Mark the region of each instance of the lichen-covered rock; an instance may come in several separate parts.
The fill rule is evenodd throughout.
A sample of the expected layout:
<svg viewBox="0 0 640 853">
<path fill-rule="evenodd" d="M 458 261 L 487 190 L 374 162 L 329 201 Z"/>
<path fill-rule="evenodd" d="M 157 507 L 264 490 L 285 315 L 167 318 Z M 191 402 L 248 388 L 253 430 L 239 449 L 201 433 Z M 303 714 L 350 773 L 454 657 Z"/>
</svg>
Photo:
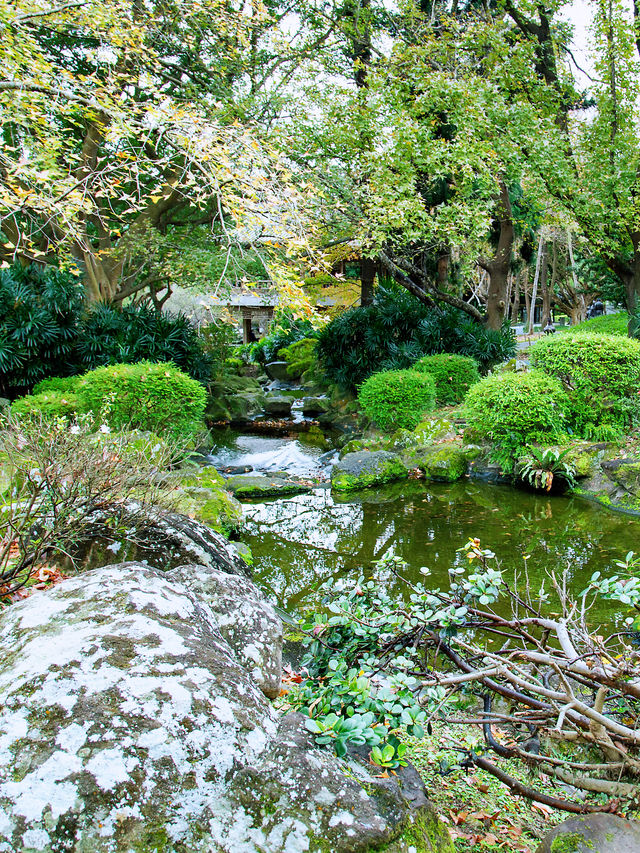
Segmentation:
<svg viewBox="0 0 640 853">
<path fill-rule="evenodd" d="M 220 380 L 209 384 L 209 397 L 205 414 L 205 420 L 210 423 L 223 422 L 243 422 L 260 413 L 263 408 L 265 397 L 261 386 L 255 378 L 246 376 L 226 375 Z"/>
<path fill-rule="evenodd" d="M 421 444 L 425 445 L 440 440 L 450 440 L 456 437 L 457 431 L 452 421 L 446 418 L 439 418 L 435 417 L 424 421 L 418 424 L 413 431 L 416 438 Z"/>
<path fill-rule="evenodd" d="M 313 487 L 313 483 L 308 480 L 293 477 L 283 473 L 270 475 L 262 475 L 256 474 L 232 476 L 226 482 L 227 488 L 239 499 L 249 499 L 298 494 L 310 491 Z"/>
<path fill-rule="evenodd" d="M 279 361 L 273 361 L 265 364 L 265 369 L 270 379 L 285 383 L 289 383 L 293 380 L 288 371 L 288 362 L 281 360 Z"/>
<path fill-rule="evenodd" d="M 224 478 L 211 466 L 182 475 L 177 481 L 177 487 L 172 496 L 174 500 L 176 510 L 185 515 L 193 517 L 209 526 L 218 532 L 227 535 L 239 529 L 243 520 L 241 504 L 226 490 Z"/>
<path fill-rule="evenodd" d="M 335 464 L 331 472 L 331 487 L 337 491 L 346 491 L 367 488 L 402 479 L 406 479 L 409 473 L 406 466 L 397 454 L 386 451 L 370 451 L 365 450 L 347 454 Z"/>
<path fill-rule="evenodd" d="M 247 578 L 197 566 L 176 567 L 166 576 L 184 585 L 198 601 L 207 605 L 214 614 L 217 626 L 221 634 L 235 652 L 237 658 L 266 696 L 270 698 L 278 697 L 281 687 L 283 632 L 282 622 L 271 605 L 253 583 Z"/>
<path fill-rule="evenodd" d="M 459 479 L 467 473 L 468 461 L 466 454 L 461 447 L 455 444 L 442 444 L 428 447 L 423 447 L 407 451 L 404 456 L 404 460 L 409 466 L 418 468 L 424 472 L 426 478 L 437 482 L 453 482 Z"/>
<path fill-rule="evenodd" d="M 329 411 L 330 405 L 329 400 L 325 397 L 310 396 L 303 399 L 302 407 L 303 415 L 307 417 L 315 417 Z"/>
<path fill-rule="evenodd" d="M 628 820 L 613 814 L 597 813 L 583 816 L 572 816 L 548 832 L 544 837 L 537 853 L 640 853 L 640 820 Z"/>
<path fill-rule="evenodd" d="M 452 849 L 420 787 L 403 778 L 381 779 L 355 759 L 346 762 L 314 746 L 300 714 L 279 718 L 241 661 L 243 641 L 237 634 L 239 652 L 221 633 L 229 628 L 215 608 L 233 588 L 221 591 L 219 574 L 188 565 L 168 574 L 140 564 L 122 564 L 87 572 L 7 608 L 0 615 L 0 695 L 0 852 L 139 853 L 186 851 L 193 853 L 353 853 L 384 849 L 396 853 L 443 853 Z M 252 606 L 263 607 L 258 590 L 251 589 Z M 239 594 L 247 591 L 236 577 Z"/>
</svg>

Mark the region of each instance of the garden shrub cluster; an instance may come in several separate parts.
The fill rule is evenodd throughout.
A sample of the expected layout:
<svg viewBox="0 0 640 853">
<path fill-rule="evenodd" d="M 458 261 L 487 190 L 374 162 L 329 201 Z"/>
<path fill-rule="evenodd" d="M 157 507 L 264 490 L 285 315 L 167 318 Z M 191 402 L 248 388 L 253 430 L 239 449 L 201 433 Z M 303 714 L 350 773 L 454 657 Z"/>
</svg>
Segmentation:
<svg viewBox="0 0 640 853">
<path fill-rule="evenodd" d="M 278 356 L 287 362 L 287 373 L 293 378 L 298 378 L 311 369 L 315 363 L 316 359 L 315 352 L 317 340 L 314 338 L 304 338 L 286 347 L 281 348 L 278 352 Z"/>
<path fill-rule="evenodd" d="M 536 442 L 551 443 L 565 434 L 570 411 L 569 399 L 559 380 L 536 369 L 526 373 L 506 373 L 493 375 L 483 379 L 470 389 L 465 400 L 465 411 L 469 430 L 489 439 L 495 444 L 495 458 L 505 467 L 511 467 L 515 457 L 526 450 L 526 446 Z"/>
<path fill-rule="evenodd" d="M 77 375 L 102 365 L 144 361 L 171 362 L 195 379 L 204 381 L 211 376 L 212 360 L 196 330 L 184 316 L 170 317 L 145 306 L 118 308 L 102 304 L 87 312 L 84 308 L 84 291 L 76 276 L 52 267 L 16 265 L 0 271 L 0 395 L 12 397 L 26 393 L 45 377 Z"/>
<path fill-rule="evenodd" d="M 423 356 L 446 352 L 464 355 L 475 359 L 483 372 L 515 354 L 515 339 L 508 325 L 501 330 L 490 330 L 455 308 L 445 307 L 436 309 L 424 305 L 403 289 L 391 284 L 382 284 L 377 288 L 374 305 L 349 309 L 338 316 L 319 333 L 317 351 L 320 364 L 328 378 L 343 388 L 353 390 L 369 376 L 377 371 L 409 368 Z"/>
<path fill-rule="evenodd" d="M 282 310 L 274 318 L 274 322 L 268 335 L 248 347 L 250 361 L 263 364 L 276 360 L 278 356 L 279 350 L 305 338 L 315 338 L 317 333 L 310 321 L 306 319 L 295 318 L 288 311 Z"/>
<path fill-rule="evenodd" d="M 623 311 L 614 314 L 597 316 L 573 326 L 568 333 L 573 334 L 577 332 L 591 334 L 602 334 L 615 335 L 627 338 L 628 334 L 629 314 Z"/>
<path fill-rule="evenodd" d="M 424 357 L 415 363 L 413 369 L 419 372 L 429 373 L 434 379 L 436 390 L 436 402 L 440 405 L 454 405 L 462 402 L 469 388 L 480 380 L 480 376 L 477 362 L 470 357 L 447 353 L 442 353 Z"/>
<path fill-rule="evenodd" d="M 381 428 L 389 430 L 401 428 L 412 429 L 424 419 L 424 415 L 434 409 L 436 394 L 435 382 L 431 374 L 408 370 L 378 372 L 372 375 L 363 383 L 358 392 L 358 399 L 365 413 Z"/>
<path fill-rule="evenodd" d="M 640 341 L 615 335 L 571 333 L 540 341 L 531 349 L 531 364 L 561 382 L 571 401 L 573 430 L 587 437 L 603 439 L 614 438 L 630 426 L 640 413 L 637 400 L 640 389 Z"/>
<path fill-rule="evenodd" d="M 135 364 L 110 365 L 96 369 L 78 377 L 47 379 L 34 388 L 37 393 L 18 399 L 12 404 L 11 411 L 17 415 L 41 415 L 72 417 L 79 414 L 92 413 L 98 423 L 105 423 L 113 429 L 129 428 L 188 438 L 194 436 L 202 427 L 207 395 L 203 386 L 171 364 L 140 362 Z"/>
</svg>

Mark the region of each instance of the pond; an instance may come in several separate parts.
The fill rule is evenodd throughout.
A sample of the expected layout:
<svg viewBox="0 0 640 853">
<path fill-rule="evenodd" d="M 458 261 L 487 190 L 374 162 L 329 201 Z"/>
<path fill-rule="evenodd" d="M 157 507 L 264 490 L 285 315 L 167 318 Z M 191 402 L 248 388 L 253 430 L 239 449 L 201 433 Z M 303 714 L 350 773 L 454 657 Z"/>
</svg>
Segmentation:
<svg viewBox="0 0 640 853">
<path fill-rule="evenodd" d="M 406 577 L 412 581 L 424 580 L 419 570 L 426 565 L 431 571 L 430 584 L 435 587 L 446 587 L 449 567 L 466 562 L 458 551 L 471 536 L 480 538 L 482 546 L 492 549 L 510 581 L 516 576 L 534 592 L 543 584 L 550 591 L 550 572 L 559 577 L 566 571 L 572 592 L 581 592 L 595 570 L 615 572 L 615 561 L 638 547 L 640 519 L 604 509 L 579 498 L 534 494 L 509 487 L 464 480 L 449 485 L 411 481 L 393 484 L 386 488 L 336 496 L 324 485 L 305 495 L 244 505 L 246 528 L 242 538 L 251 548 L 255 561 L 253 578 L 291 615 L 317 603 L 319 586 L 329 578 L 356 578 L 361 571 L 376 578 L 393 595 L 406 596 L 406 586 L 397 577 L 386 575 L 373 565 L 391 549 L 408 563 Z M 259 464 L 269 466 L 272 454 L 281 469 L 283 460 L 293 460 L 298 474 L 313 473 L 326 474 L 327 455 L 315 448 L 307 448 L 297 440 L 273 438 L 258 447 Z M 211 458 L 219 466 L 222 453 L 227 462 L 243 457 L 243 464 L 252 464 L 256 443 L 268 440 L 237 436 L 226 443 L 228 447 L 215 449 Z M 609 622 L 623 613 L 620 607 L 604 601 L 591 613 L 595 620 Z"/>
</svg>

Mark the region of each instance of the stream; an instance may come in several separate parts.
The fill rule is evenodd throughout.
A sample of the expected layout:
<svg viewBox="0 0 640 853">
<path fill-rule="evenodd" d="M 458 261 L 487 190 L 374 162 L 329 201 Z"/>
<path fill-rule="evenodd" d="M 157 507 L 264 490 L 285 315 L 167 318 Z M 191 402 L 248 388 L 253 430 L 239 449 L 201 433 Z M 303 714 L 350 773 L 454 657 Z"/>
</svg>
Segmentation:
<svg viewBox="0 0 640 853">
<path fill-rule="evenodd" d="M 394 596 L 406 597 L 408 588 L 398 578 L 373 565 L 391 549 L 407 563 L 406 576 L 411 582 L 423 581 L 422 566 L 431 569 L 430 586 L 446 587 L 450 567 L 467 562 L 459 550 L 469 538 L 478 537 L 483 547 L 493 550 L 509 581 L 527 585 L 535 594 L 542 587 L 551 592 L 550 572 L 560 577 L 566 569 L 569 586 L 574 595 L 584 589 L 594 571 L 614 573 L 616 560 L 623 559 L 627 552 L 638 548 L 639 518 L 610 511 L 579 498 L 530 493 L 507 486 L 493 485 L 465 479 L 451 485 L 409 481 L 351 494 L 333 495 L 328 487 L 329 470 L 337 455 L 320 448 L 306 445 L 298 438 L 267 438 L 238 435 L 227 430 L 208 458 L 217 468 L 229 465 L 251 466 L 257 472 L 287 471 L 298 476 L 313 476 L 328 480 L 308 494 L 244 504 L 245 528 L 242 538 L 252 549 L 254 579 L 287 612 L 295 615 L 319 601 L 318 587 L 329 578 L 357 577 L 361 571 L 374 578 Z M 627 614 L 620 605 L 602 600 L 592 609 L 591 619 L 609 623 Z"/>
</svg>

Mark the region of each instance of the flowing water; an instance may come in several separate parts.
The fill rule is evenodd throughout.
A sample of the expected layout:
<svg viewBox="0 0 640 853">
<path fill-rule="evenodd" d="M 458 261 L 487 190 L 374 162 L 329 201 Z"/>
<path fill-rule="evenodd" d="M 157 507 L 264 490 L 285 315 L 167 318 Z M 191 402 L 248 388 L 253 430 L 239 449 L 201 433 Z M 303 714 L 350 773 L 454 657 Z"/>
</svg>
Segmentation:
<svg viewBox="0 0 640 853">
<path fill-rule="evenodd" d="M 412 481 L 393 484 L 383 489 L 336 496 L 325 486 L 295 497 L 244 504 L 246 527 L 242 539 L 250 546 L 255 560 L 254 579 L 289 613 L 299 612 L 318 601 L 318 587 L 329 578 L 356 577 L 361 571 L 376 578 L 392 595 L 406 596 L 406 587 L 399 579 L 373 566 L 391 548 L 408 563 L 406 575 L 411 581 L 424 580 L 419 570 L 425 566 L 431 570 L 430 585 L 446 587 L 449 567 L 466 562 L 458 550 L 471 537 L 479 537 L 483 546 L 492 549 L 510 581 L 516 576 L 534 592 L 543 584 L 550 591 L 550 572 L 560 578 L 565 571 L 573 593 L 582 591 L 594 571 L 615 571 L 615 562 L 631 550 L 639 550 L 640 519 L 611 511 L 578 498 L 534 494 L 508 487 L 464 480 L 454 484 L 436 484 Z M 212 461 L 230 464 L 260 464 L 268 472 L 271 458 L 279 471 L 289 459 L 294 474 L 326 473 L 327 460 L 320 449 L 306 447 L 293 439 L 261 439 L 242 437 L 230 439 L 225 448 L 214 448 Z M 592 613 L 593 617 L 608 622 L 622 614 L 622 607 L 602 601 Z"/>
</svg>

